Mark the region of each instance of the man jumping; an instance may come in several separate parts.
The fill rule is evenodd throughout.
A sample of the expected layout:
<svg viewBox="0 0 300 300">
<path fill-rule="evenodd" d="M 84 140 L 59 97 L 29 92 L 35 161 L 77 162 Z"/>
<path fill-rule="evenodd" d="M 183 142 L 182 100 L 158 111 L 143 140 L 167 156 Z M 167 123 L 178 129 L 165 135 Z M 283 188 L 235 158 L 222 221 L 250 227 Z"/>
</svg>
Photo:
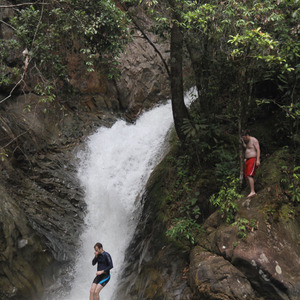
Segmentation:
<svg viewBox="0 0 300 300">
<path fill-rule="evenodd" d="M 252 197 L 256 195 L 254 185 L 254 178 L 255 172 L 257 168 L 260 164 L 260 148 L 258 140 L 254 137 L 250 136 L 249 131 L 245 131 L 243 134 L 242 139 L 243 145 L 246 149 L 245 150 L 245 169 L 244 171 L 245 177 L 248 181 L 250 189 L 250 194 L 246 197 L 248 198 Z"/>
<path fill-rule="evenodd" d="M 113 267 L 113 263 L 111 257 L 109 253 L 104 251 L 101 243 L 96 243 L 94 247 L 95 252 L 95 256 L 92 261 L 92 265 L 94 265 L 98 262 L 96 276 L 92 284 L 90 291 L 90 300 L 98 300 L 100 299 L 99 294 L 105 285 L 109 282 L 110 278 L 110 271 Z"/>
</svg>

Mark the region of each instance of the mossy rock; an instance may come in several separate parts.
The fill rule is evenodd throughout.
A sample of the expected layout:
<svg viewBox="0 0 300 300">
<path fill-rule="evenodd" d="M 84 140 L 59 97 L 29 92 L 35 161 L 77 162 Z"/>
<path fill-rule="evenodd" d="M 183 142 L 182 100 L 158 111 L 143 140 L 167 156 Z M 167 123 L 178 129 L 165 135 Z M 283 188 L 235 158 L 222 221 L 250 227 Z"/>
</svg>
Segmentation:
<svg viewBox="0 0 300 300">
<path fill-rule="evenodd" d="M 274 153 L 270 156 L 262 160 L 261 168 L 258 168 L 256 175 L 256 184 L 259 188 L 263 187 L 264 188 L 273 185 L 277 185 L 278 191 L 281 191 L 282 183 L 285 178 L 285 174 L 283 172 L 283 168 L 287 167 L 288 168 L 292 168 L 292 164 L 294 160 L 294 155 L 290 152 L 288 148 L 282 148 Z"/>
</svg>

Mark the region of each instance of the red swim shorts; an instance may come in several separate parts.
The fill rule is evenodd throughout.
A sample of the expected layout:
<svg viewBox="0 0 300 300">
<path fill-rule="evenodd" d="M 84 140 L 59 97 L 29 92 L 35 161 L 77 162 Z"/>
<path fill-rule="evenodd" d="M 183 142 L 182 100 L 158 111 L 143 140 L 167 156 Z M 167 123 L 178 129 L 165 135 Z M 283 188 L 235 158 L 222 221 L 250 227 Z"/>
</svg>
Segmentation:
<svg viewBox="0 0 300 300">
<path fill-rule="evenodd" d="M 254 177 L 256 169 L 257 169 L 256 161 L 256 157 L 254 157 L 247 159 L 245 162 L 245 168 L 244 173 L 246 179 L 249 175 L 250 176 Z"/>
</svg>

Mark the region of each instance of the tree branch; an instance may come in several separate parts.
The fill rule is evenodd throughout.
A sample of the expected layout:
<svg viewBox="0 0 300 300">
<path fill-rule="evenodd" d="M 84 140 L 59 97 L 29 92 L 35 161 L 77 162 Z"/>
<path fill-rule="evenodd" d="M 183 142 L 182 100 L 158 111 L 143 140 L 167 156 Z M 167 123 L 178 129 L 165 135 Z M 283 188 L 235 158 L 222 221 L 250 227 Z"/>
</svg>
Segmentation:
<svg viewBox="0 0 300 300">
<path fill-rule="evenodd" d="M 52 3 L 22 3 L 20 4 L 4 5 L 0 5 L 0 8 L 12 8 L 24 6 L 33 5 L 49 5 Z"/>
<path fill-rule="evenodd" d="M 25 74 L 23 74 L 21 78 L 12 89 L 10 92 L 10 94 L 5 98 L 0 101 L 0 105 L 2 103 L 11 97 L 14 90 L 20 85 L 23 80 Z"/>
<path fill-rule="evenodd" d="M 132 21 L 139 31 L 141 32 L 144 37 L 149 43 L 153 48 L 156 53 L 158 54 L 164 65 L 168 75 L 170 78 L 170 71 L 166 62 L 163 57 L 161 53 L 157 48 L 155 45 L 146 34 L 140 27 L 137 23 L 131 15 L 131 17 Z"/>
<path fill-rule="evenodd" d="M 11 97 L 13 92 L 21 83 L 23 81 L 27 71 L 28 66 L 31 60 L 30 60 L 27 49 L 26 48 L 23 52 L 24 57 L 25 55 L 24 67 L 24 71 L 21 77 L 21 78 L 12 89 L 7 97 L 1 100 L 0 99 L 0 104 L 2 103 Z M 42 5 L 41 15 L 40 16 L 38 24 L 35 30 L 34 36 L 31 45 L 32 48 L 40 25 L 42 17 L 43 17 L 44 8 L 45 0 L 43 0 L 42 3 L 37 3 Z M 26 4 L 29 5 L 33 3 L 23 3 L 22 5 Z M 0 7 L 1 9 L 1 5 Z M 7 23 L 6 25 L 8 25 Z"/>
<path fill-rule="evenodd" d="M 28 130 L 22 133 L 10 140 L 10 142 L 9 142 L 4 146 L 0 148 L 0 149 L 4 149 L 9 146 L 9 145 L 15 141 L 20 137 L 26 134 L 27 132 L 28 134 Z"/>
<path fill-rule="evenodd" d="M 15 85 L 10 92 L 10 94 L 5 98 L 1 100 L 0 99 L 0 104 L 2 103 L 11 97 L 14 90 L 20 85 L 23 80 L 24 82 L 24 78 L 26 74 L 27 68 L 31 60 L 29 58 L 28 53 L 27 55 L 25 54 L 24 71 L 21 77 L 21 78 Z"/>
<path fill-rule="evenodd" d="M 11 25 L 2 20 L 0 20 L 0 22 L 7 26 L 15 31 L 16 31 L 16 28 L 15 28 Z"/>
<path fill-rule="evenodd" d="M 42 7 L 41 13 L 38 24 L 36 27 L 36 28 L 33 39 L 31 44 L 31 48 L 33 48 L 34 41 L 35 41 L 38 30 L 43 16 L 44 9 L 44 5 Z M 44 0 L 43 1 L 42 5 L 43 4 L 44 4 Z"/>
<path fill-rule="evenodd" d="M 141 32 L 143 36 L 149 43 L 153 48 L 156 53 L 158 54 L 164 65 L 168 75 L 170 78 L 170 71 L 166 62 L 161 53 L 157 48 L 153 42 L 150 39 L 144 31 L 139 25 L 134 18 L 125 5 L 122 5 L 123 9 L 127 12 L 136 28 Z"/>
</svg>

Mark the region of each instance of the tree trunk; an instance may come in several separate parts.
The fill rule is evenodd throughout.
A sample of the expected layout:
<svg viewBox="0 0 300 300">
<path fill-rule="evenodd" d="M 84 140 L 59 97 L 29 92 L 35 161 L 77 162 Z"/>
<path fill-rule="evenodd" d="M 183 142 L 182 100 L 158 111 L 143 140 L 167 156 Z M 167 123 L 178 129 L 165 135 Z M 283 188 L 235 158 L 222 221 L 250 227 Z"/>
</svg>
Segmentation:
<svg viewBox="0 0 300 300">
<path fill-rule="evenodd" d="M 240 190 L 242 187 L 244 175 L 244 150 L 243 145 L 240 141 L 240 140 L 242 133 L 242 105 L 240 97 L 238 100 L 238 131 L 239 149 L 239 159 L 240 167 L 239 182 Z"/>
<path fill-rule="evenodd" d="M 206 80 L 205 75 L 205 73 L 203 69 L 203 61 L 204 61 L 201 55 L 201 49 L 199 52 L 200 45 L 195 42 L 193 37 L 192 36 L 189 36 L 185 37 L 185 44 L 188 51 L 191 62 L 195 77 L 195 82 L 199 97 L 203 92 L 203 80 Z M 209 114 L 208 103 L 202 99 L 205 97 L 200 97 L 200 106 L 201 112 L 205 113 L 206 117 Z"/>
<path fill-rule="evenodd" d="M 171 80 L 172 107 L 175 127 L 177 134 L 181 142 L 184 142 L 186 137 L 183 131 L 182 126 L 185 119 L 189 119 L 189 115 L 188 110 L 184 102 L 183 77 L 182 66 L 183 68 L 183 35 L 175 20 L 172 25 L 171 34 L 171 49 L 170 53 L 171 67 L 171 72 L 170 76 Z"/>
<path fill-rule="evenodd" d="M 247 123 L 249 111 L 249 104 L 248 102 L 251 96 L 251 93 L 247 93 L 248 90 L 247 85 L 247 76 L 246 78 L 247 69 L 245 68 L 240 68 L 240 72 L 239 72 L 237 80 L 239 86 L 238 90 L 242 92 L 237 95 L 238 117 L 238 129 L 239 139 L 240 139 L 242 134 L 242 130 L 243 130 L 247 129 L 244 127 Z M 242 186 L 244 178 L 244 152 L 245 150 L 242 143 L 240 141 L 239 148 L 239 152 L 240 170 L 240 174 L 239 178 L 240 188 L 242 188 Z"/>
</svg>

